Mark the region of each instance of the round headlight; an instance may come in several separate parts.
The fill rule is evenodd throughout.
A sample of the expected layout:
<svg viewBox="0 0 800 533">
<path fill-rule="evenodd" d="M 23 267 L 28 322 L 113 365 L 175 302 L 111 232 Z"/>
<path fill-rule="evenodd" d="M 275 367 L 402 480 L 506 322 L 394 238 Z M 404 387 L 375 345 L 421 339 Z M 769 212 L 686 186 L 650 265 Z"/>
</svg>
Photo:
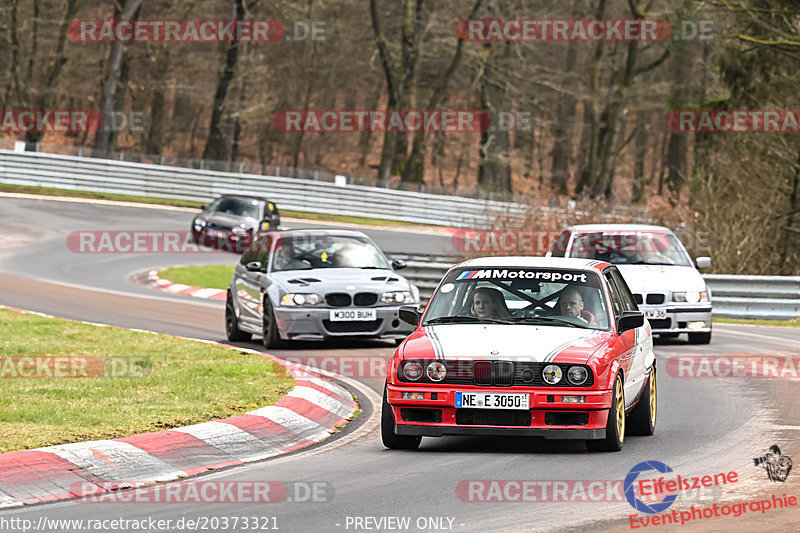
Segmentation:
<svg viewBox="0 0 800 533">
<path fill-rule="evenodd" d="M 700 298 L 700 296 L 699 292 L 695 291 L 687 291 L 685 294 L 685 298 L 686 302 L 691 303 L 695 303 L 699 302 Z"/>
<path fill-rule="evenodd" d="M 543 379 L 547 384 L 554 385 L 560 382 L 562 378 L 563 373 L 560 367 L 556 365 L 551 364 L 544 367 L 542 374 Z"/>
<path fill-rule="evenodd" d="M 427 370 L 427 377 L 432 381 L 438 382 L 443 380 L 445 378 L 447 371 L 446 366 L 442 362 L 438 361 L 433 361 L 428 365 Z"/>
<path fill-rule="evenodd" d="M 297 305 L 303 305 L 306 301 L 306 299 L 304 295 L 300 294 L 295 294 L 293 298 L 294 303 Z"/>
<path fill-rule="evenodd" d="M 581 385 L 586 382 L 588 377 L 588 373 L 585 367 L 579 366 L 573 366 L 568 369 L 567 375 L 568 379 L 571 384 L 576 385 Z"/>
<path fill-rule="evenodd" d="M 418 362 L 414 361 L 406 362 L 402 368 L 404 374 L 406 378 L 413 381 L 417 381 L 422 376 L 423 370 L 423 366 Z"/>
</svg>

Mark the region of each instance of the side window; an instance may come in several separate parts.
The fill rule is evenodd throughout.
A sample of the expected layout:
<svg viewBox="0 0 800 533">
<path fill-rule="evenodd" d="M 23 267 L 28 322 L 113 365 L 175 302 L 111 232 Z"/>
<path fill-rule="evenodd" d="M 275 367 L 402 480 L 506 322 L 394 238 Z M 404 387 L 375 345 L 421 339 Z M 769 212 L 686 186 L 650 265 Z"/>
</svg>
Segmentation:
<svg viewBox="0 0 800 533">
<path fill-rule="evenodd" d="M 568 243 L 570 238 L 571 232 L 568 230 L 566 230 L 561 233 L 553 243 L 550 250 L 552 257 L 565 257 Z"/>
<path fill-rule="evenodd" d="M 638 311 L 638 307 L 631 294 L 626 282 L 618 270 L 612 269 L 610 273 L 618 288 L 624 311 Z"/>
<path fill-rule="evenodd" d="M 615 317 L 619 317 L 623 310 L 623 305 L 618 291 L 611 275 L 608 272 L 604 274 L 604 279 L 608 287 L 612 305 Z"/>
<path fill-rule="evenodd" d="M 269 252 L 271 248 L 272 238 L 268 233 L 256 233 L 254 238 L 249 248 L 242 256 L 239 264 L 244 265 L 255 260 L 261 262 L 264 267 L 268 266 L 269 256 Z"/>
</svg>

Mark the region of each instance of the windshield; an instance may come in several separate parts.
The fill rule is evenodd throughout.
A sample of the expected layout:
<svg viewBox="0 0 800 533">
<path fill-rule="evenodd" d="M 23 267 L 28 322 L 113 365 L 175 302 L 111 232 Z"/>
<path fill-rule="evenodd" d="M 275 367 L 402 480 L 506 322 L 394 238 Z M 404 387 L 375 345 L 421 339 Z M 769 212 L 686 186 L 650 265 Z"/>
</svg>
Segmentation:
<svg viewBox="0 0 800 533">
<path fill-rule="evenodd" d="M 601 260 L 616 264 L 642 264 L 692 266 L 691 261 L 674 235 L 670 233 L 658 232 L 639 232 L 631 233 L 609 232 L 593 232 L 589 233 L 576 234 L 570 248 L 569 257 Z"/>
<path fill-rule="evenodd" d="M 478 322 L 513 324 L 533 324 L 596 329 L 608 329 L 609 324 L 607 308 L 601 289 L 601 280 L 596 273 L 585 271 L 541 268 L 493 267 L 479 270 L 459 269 L 450 272 L 428 305 L 423 325 Z"/>
<path fill-rule="evenodd" d="M 317 268 L 363 268 L 388 269 L 389 265 L 379 249 L 369 240 L 359 237 L 322 235 L 311 236 L 303 235 L 283 239 L 277 243 L 273 259 L 273 271 L 296 270 L 305 270 Z"/>
<path fill-rule="evenodd" d="M 224 213 L 230 215 L 260 219 L 261 208 L 259 200 L 251 200 L 235 198 L 227 198 L 223 197 L 212 203 L 210 207 L 210 211 Z"/>
</svg>

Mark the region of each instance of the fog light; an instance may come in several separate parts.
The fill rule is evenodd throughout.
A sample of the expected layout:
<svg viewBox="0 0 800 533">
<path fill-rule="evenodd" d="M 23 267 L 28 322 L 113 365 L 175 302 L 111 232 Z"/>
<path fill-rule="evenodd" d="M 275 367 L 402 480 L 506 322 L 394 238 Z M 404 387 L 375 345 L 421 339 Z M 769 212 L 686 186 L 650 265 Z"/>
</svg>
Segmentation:
<svg viewBox="0 0 800 533">
<path fill-rule="evenodd" d="M 694 322 L 689 322 L 687 326 L 688 328 L 689 329 L 696 330 L 704 328 L 707 324 L 703 321 L 696 321 Z"/>
<path fill-rule="evenodd" d="M 423 400 L 424 398 L 424 393 L 420 392 L 402 392 L 402 399 L 417 400 Z"/>
<path fill-rule="evenodd" d="M 562 403 L 585 403 L 585 396 L 562 396 Z"/>
</svg>

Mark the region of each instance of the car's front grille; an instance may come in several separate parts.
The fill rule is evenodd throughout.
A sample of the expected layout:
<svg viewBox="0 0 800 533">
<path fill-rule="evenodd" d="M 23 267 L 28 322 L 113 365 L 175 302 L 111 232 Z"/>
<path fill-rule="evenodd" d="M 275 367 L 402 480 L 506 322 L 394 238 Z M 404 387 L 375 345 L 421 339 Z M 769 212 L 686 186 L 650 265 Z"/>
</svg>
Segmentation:
<svg viewBox="0 0 800 533">
<path fill-rule="evenodd" d="M 325 329 L 332 333 L 371 333 L 377 331 L 380 327 L 383 320 L 379 319 L 371 321 L 331 321 L 325 318 L 322 322 Z"/>
<path fill-rule="evenodd" d="M 669 329 L 671 326 L 671 321 L 668 317 L 667 319 L 648 319 L 649 322 L 652 329 Z"/>
<path fill-rule="evenodd" d="M 346 293 L 327 293 L 325 296 L 325 300 L 328 305 L 332 307 L 345 307 L 350 306 L 352 301 L 350 295 Z"/>
<path fill-rule="evenodd" d="M 531 426 L 531 412 L 528 410 L 508 410 L 456 409 L 456 425 L 482 425 L 505 426 Z"/>
<path fill-rule="evenodd" d="M 551 387 L 542 380 L 542 369 L 547 365 L 553 363 L 529 362 L 494 361 L 481 360 L 477 361 L 460 359 L 444 360 L 447 370 L 446 378 L 439 383 L 454 385 L 498 386 L 513 386 Z M 561 381 L 552 387 L 572 387 L 567 378 L 567 369 L 572 365 L 559 363 L 563 376 Z M 593 383 L 593 376 L 590 370 L 589 375 L 586 382 L 579 387 L 591 387 Z M 413 382 L 400 373 L 399 380 L 405 382 Z M 424 377 L 416 382 L 429 383 L 428 379 Z"/>
<path fill-rule="evenodd" d="M 665 300 L 665 294 L 656 293 L 652 293 L 647 295 L 646 299 L 646 303 L 655 305 L 659 304 L 663 304 Z"/>
<path fill-rule="evenodd" d="M 373 306 L 378 300 L 378 294 L 374 293 L 358 293 L 354 295 L 353 301 L 354 305 L 359 306 Z"/>
</svg>

